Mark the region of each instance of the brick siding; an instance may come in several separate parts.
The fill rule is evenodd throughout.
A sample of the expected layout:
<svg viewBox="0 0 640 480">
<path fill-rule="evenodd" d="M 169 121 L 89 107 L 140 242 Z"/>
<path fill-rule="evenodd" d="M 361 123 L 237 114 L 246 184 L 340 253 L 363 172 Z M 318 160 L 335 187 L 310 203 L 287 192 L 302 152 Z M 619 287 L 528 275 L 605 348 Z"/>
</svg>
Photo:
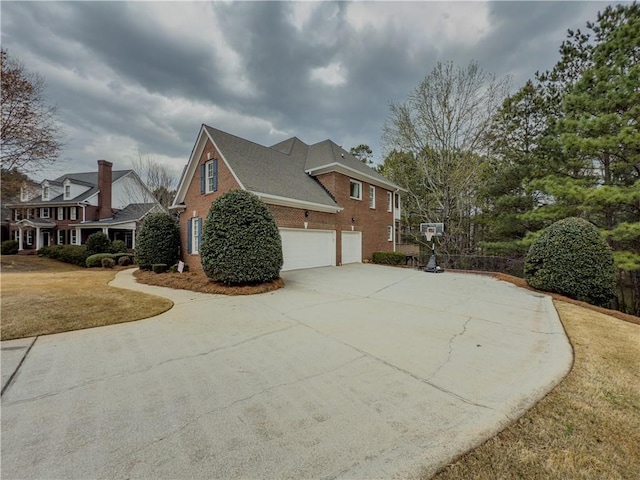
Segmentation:
<svg viewBox="0 0 640 480">
<path fill-rule="evenodd" d="M 339 173 L 332 172 L 315 177 L 331 193 L 336 201 L 344 210 L 336 214 L 283 206 L 267 205 L 279 227 L 296 228 L 305 228 L 305 221 L 308 229 L 336 230 L 336 262 L 341 265 L 341 231 L 358 231 L 362 232 L 362 251 L 363 259 L 370 259 L 374 251 L 389 251 L 393 249 L 393 243 L 387 240 L 387 227 L 394 225 L 393 212 L 387 212 L 387 190 L 376 186 L 376 199 L 375 210 L 369 207 L 369 184 L 362 181 L 362 200 L 350 199 L 350 178 Z M 190 269 L 201 269 L 200 257 L 196 254 L 188 254 L 187 241 L 188 235 L 187 230 L 189 218 L 198 217 L 204 222 L 212 202 L 226 191 L 240 188 L 234 177 L 208 139 L 205 147 L 196 167 L 195 172 L 185 196 L 185 209 L 180 216 L 180 230 L 183 259 Z M 200 193 L 200 166 L 208 161 L 208 153 L 218 159 L 218 191 L 204 195 Z"/>
</svg>

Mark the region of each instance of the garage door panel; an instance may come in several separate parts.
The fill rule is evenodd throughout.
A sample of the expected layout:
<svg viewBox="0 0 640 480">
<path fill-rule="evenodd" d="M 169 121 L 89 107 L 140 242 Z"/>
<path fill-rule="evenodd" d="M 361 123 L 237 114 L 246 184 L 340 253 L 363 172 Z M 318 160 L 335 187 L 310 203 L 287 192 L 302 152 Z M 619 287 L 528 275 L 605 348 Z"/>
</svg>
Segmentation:
<svg viewBox="0 0 640 480">
<path fill-rule="evenodd" d="M 344 231 L 341 234 L 341 240 L 342 264 L 355 263 L 360 263 L 362 260 L 362 232 Z"/>
<path fill-rule="evenodd" d="M 335 232 L 322 230 L 290 229 L 281 228 L 280 231 L 282 241 L 284 261 L 282 271 L 335 265 Z"/>
</svg>

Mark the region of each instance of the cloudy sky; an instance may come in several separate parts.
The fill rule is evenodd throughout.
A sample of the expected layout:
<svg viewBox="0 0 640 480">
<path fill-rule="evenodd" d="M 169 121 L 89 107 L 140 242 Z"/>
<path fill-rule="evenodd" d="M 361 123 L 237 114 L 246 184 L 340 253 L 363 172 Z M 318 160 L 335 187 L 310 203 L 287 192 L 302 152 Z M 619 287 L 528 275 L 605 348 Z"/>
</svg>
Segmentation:
<svg viewBox="0 0 640 480">
<path fill-rule="evenodd" d="M 571 1 L 559 2 L 194 2 L 13 2 L 1 1 L 1 44 L 29 70 L 40 73 L 46 79 L 48 102 L 58 105 L 60 122 L 66 132 L 66 146 L 59 163 L 36 179 L 53 178 L 64 172 L 96 170 L 96 159 L 110 159 L 116 169 L 127 168 L 138 154 L 151 157 L 173 169 L 177 178 L 188 158 L 202 122 L 267 146 L 295 135 L 309 144 L 329 138 L 347 149 L 364 142 L 373 148 L 376 162 L 381 160 L 380 131 L 389 111 L 389 102 L 402 102 L 439 61 L 451 61 L 463 67 L 475 59 L 484 69 L 499 76 L 511 75 L 514 91 L 537 71 L 549 70 L 558 59 L 558 49 L 569 28 L 584 28 L 608 3 Z"/>
</svg>

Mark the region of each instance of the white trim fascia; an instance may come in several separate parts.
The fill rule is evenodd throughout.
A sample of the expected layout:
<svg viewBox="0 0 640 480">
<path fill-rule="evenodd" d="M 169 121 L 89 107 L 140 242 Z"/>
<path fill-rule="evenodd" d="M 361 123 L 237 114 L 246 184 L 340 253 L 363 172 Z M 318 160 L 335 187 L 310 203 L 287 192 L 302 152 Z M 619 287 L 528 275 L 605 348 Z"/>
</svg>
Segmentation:
<svg viewBox="0 0 640 480">
<path fill-rule="evenodd" d="M 203 124 L 199 133 L 194 147 L 187 163 L 187 167 L 176 192 L 173 203 L 170 208 L 179 207 L 180 203 L 184 202 L 189 185 L 192 183 L 196 168 L 198 162 L 206 145 L 206 139 L 210 140 L 212 144 L 218 153 L 220 158 L 223 161 L 242 190 L 246 189 L 233 170 L 217 145 L 206 130 Z"/>
<path fill-rule="evenodd" d="M 260 192 L 253 191 L 250 192 L 256 195 L 267 204 L 297 208 L 328 213 L 337 213 L 343 210 L 343 208 L 338 206 L 332 206 L 285 197 Z"/>
<path fill-rule="evenodd" d="M 204 124 L 203 123 L 187 163 L 186 168 L 178 186 L 172 207 L 184 201 L 186 193 L 195 173 L 195 166 L 194 159 L 199 159 L 206 144 L 206 139 L 203 143 Z"/>
<path fill-rule="evenodd" d="M 406 192 L 406 190 L 389 181 L 386 182 L 337 162 L 327 164 L 311 169 L 305 170 L 306 173 L 313 176 L 325 173 L 333 172 L 337 172 L 358 180 L 364 180 L 373 185 L 392 191 L 398 190 Z"/>
<path fill-rule="evenodd" d="M 91 228 L 112 227 L 120 225 L 134 224 L 138 221 L 136 220 L 126 220 L 128 221 L 123 221 L 111 223 L 94 221 L 82 222 L 74 224 L 68 224 L 71 226 L 82 229 L 83 228 Z"/>
<path fill-rule="evenodd" d="M 220 157 L 223 161 L 235 180 L 242 190 L 246 190 L 245 186 L 242 183 L 234 171 L 230 166 L 224 155 L 221 150 L 216 143 L 211 137 L 207 130 L 207 136 L 215 148 L 218 153 Z"/>
</svg>

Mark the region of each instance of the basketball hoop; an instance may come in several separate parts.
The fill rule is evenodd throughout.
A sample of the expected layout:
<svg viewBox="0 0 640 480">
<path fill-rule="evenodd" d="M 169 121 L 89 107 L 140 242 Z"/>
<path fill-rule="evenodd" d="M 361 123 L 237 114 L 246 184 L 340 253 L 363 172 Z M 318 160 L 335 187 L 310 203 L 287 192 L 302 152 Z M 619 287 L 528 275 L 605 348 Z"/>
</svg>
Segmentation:
<svg viewBox="0 0 640 480">
<path fill-rule="evenodd" d="M 433 237 L 436 233 L 436 229 L 432 227 L 428 227 L 426 231 L 425 230 L 425 235 L 428 242 L 431 242 Z"/>
</svg>

